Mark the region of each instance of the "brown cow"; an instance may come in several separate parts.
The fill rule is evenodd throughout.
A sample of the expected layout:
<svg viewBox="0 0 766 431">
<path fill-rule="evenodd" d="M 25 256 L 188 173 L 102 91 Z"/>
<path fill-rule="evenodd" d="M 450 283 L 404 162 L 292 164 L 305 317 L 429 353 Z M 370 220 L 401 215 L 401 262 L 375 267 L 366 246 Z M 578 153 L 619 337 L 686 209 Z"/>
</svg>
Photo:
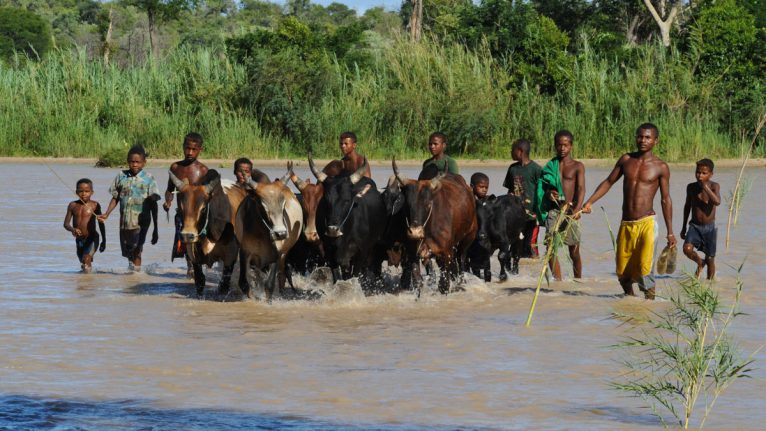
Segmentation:
<svg viewBox="0 0 766 431">
<path fill-rule="evenodd" d="M 228 292 L 233 266 L 237 257 L 238 244 L 233 232 L 234 216 L 245 194 L 243 189 L 226 180 L 222 180 L 216 170 L 209 170 L 201 180 L 201 185 L 190 185 L 187 179 L 181 180 L 169 170 L 169 179 L 178 192 L 178 203 L 183 215 L 183 227 L 180 234 L 193 267 L 196 292 L 199 297 L 204 293 L 205 276 L 201 266 L 205 263 L 209 268 L 217 261 L 223 261 L 222 277 L 219 286 L 219 292 L 224 293 Z"/>
<path fill-rule="evenodd" d="M 404 193 L 408 209 L 408 225 L 407 236 L 413 245 L 418 258 L 426 265 L 430 263 L 431 257 L 435 259 L 441 270 L 439 285 L 440 292 L 446 294 L 449 290 L 449 283 L 456 278 L 465 265 L 466 254 L 477 233 L 478 226 L 476 218 L 474 198 L 464 179 L 458 175 L 442 173 L 430 180 L 411 180 L 400 174 L 396 162 L 392 159 L 392 167 Z M 416 258 L 413 262 L 413 274 L 419 293 L 421 285 L 419 267 Z"/>
<path fill-rule="evenodd" d="M 287 254 L 299 238 L 303 222 L 301 207 L 295 195 L 285 184 L 292 172 L 291 162 L 288 166 L 288 173 L 281 179 L 267 183 L 257 183 L 251 180 L 248 184 L 248 193 L 237 211 L 234 231 L 240 245 L 240 288 L 245 295 L 252 297 L 250 285 L 247 279 L 247 271 L 252 265 L 262 270 L 268 268 L 268 281 L 265 287 L 265 300 L 270 301 L 276 288 L 283 289 L 285 285 L 285 263 Z"/>
</svg>

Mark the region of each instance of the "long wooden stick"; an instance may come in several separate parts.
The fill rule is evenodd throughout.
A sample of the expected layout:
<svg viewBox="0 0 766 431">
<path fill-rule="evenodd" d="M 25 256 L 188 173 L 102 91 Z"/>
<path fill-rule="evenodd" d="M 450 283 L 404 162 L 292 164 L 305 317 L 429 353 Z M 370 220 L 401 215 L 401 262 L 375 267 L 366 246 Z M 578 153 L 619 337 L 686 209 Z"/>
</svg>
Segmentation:
<svg viewBox="0 0 766 431">
<path fill-rule="evenodd" d="M 730 204 L 727 224 L 727 228 L 725 246 L 728 251 L 730 241 L 730 234 L 733 215 L 735 211 L 738 211 L 739 205 L 739 192 L 744 171 L 748 161 L 752 153 L 759 135 L 766 122 L 766 112 L 760 118 L 756 126 L 755 133 L 744 159 L 733 192 Z"/>
<path fill-rule="evenodd" d="M 531 326 L 531 321 L 544 277 L 549 269 L 549 263 L 553 257 L 556 251 L 554 245 L 554 238 L 561 224 L 566 217 L 566 212 L 569 207 L 569 203 L 566 203 L 561 209 L 553 229 L 553 233 L 546 232 L 548 239 L 546 246 L 546 253 L 542 263 L 542 265 L 535 292 L 525 325 L 527 327 Z M 574 218 L 582 212 L 580 210 L 579 212 L 570 216 Z"/>
</svg>

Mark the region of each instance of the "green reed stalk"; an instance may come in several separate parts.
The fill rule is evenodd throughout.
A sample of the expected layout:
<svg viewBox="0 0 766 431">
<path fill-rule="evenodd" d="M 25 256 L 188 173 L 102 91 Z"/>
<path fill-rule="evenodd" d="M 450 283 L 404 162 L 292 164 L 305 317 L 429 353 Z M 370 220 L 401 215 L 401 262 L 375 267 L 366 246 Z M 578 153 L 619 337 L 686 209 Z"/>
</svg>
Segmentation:
<svg viewBox="0 0 766 431">
<path fill-rule="evenodd" d="M 742 266 L 739 266 L 735 297 L 727 312 L 712 281 L 703 282 L 688 273 L 681 283 L 678 293 L 670 298 L 670 309 L 663 314 L 655 313 L 648 318 L 634 319 L 630 316 L 620 316 L 627 320 L 645 325 L 639 336 L 629 336 L 622 342 L 614 346 L 624 352 L 626 358 L 623 363 L 627 370 L 622 381 L 610 383 L 613 388 L 631 394 L 648 402 L 654 414 L 663 420 L 660 407 L 675 417 L 683 428 L 687 429 L 693 417 L 698 401 L 704 403 L 704 411 L 699 423 L 699 428 L 703 427 L 718 398 L 737 378 L 748 377 L 755 352 L 744 359 L 729 334 L 730 326 L 735 318 L 743 314 L 739 308 L 743 286 L 740 277 Z"/>
<path fill-rule="evenodd" d="M 753 138 L 744 156 L 742 165 L 739 172 L 735 186 L 732 192 L 732 198 L 730 202 L 727 224 L 727 229 L 725 245 L 727 249 L 729 247 L 732 222 L 736 223 L 740 206 L 744 195 L 744 190 L 741 185 L 745 168 L 756 146 L 757 140 L 764 125 L 766 125 L 766 112 L 764 112 L 758 121 L 756 126 Z"/>
<path fill-rule="evenodd" d="M 567 217 L 566 212 L 569 208 L 569 202 L 562 207 L 551 232 L 553 233 L 547 235 L 546 242 L 546 253 L 541 264 L 541 268 L 533 298 L 525 325 L 527 327 L 531 326 L 531 321 L 539 295 L 543 280 L 548 280 L 547 273 L 550 271 L 549 266 L 550 262 L 555 258 L 558 249 L 563 243 L 562 238 L 562 234 L 558 229 Z"/>
</svg>

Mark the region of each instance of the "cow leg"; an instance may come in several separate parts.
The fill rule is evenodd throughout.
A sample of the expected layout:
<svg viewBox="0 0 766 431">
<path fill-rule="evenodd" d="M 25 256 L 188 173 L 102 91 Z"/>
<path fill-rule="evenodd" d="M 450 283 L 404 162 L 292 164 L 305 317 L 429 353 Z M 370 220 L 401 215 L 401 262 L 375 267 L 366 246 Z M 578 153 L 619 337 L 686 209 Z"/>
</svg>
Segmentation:
<svg viewBox="0 0 766 431">
<path fill-rule="evenodd" d="M 206 280 L 201 264 L 197 263 L 193 263 L 192 266 L 193 271 L 197 297 L 200 298 L 203 296 Z"/>
<path fill-rule="evenodd" d="M 278 264 L 276 262 L 269 265 L 268 274 L 266 283 L 264 287 L 264 291 L 265 299 L 267 303 L 271 303 L 274 292 L 278 282 L 277 272 L 277 268 Z"/>
<path fill-rule="evenodd" d="M 423 283 L 422 276 L 420 269 L 420 264 L 417 259 L 413 259 L 413 261 L 409 263 L 411 268 L 412 288 L 415 290 L 417 298 L 420 298 Z"/>
<path fill-rule="evenodd" d="M 218 286 L 218 290 L 219 294 L 226 295 L 229 291 L 230 283 L 233 270 L 233 264 L 229 265 L 224 265 L 223 267 L 221 279 Z"/>
<path fill-rule="evenodd" d="M 482 259 L 484 275 L 484 281 L 488 283 L 491 282 L 491 270 L 490 259 L 489 255 L 485 257 L 487 258 Z M 503 280 L 502 276 L 503 274 L 503 270 L 501 265 L 500 279 Z"/>
<path fill-rule="evenodd" d="M 243 294 L 248 298 L 252 298 L 252 293 L 250 284 L 248 278 L 248 273 L 250 266 L 250 260 L 248 255 L 244 251 L 240 251 L 240 270 L 239 287 Z"/>
<path fill-rule="evenodd" d="M 519 264 L 520 258 L 522 254 L 524 244 L 521 239 L 517 239 L 511 246 L 511 251 L 512 261 L 511 274 L 515 275 L 519 275 Z"/>
<path fill-rule="evenodd" d="M 449 259 L 441 258 L 437 258 L 437 263 L 440 269 L 438 284 L 438 288 L 440 293 L 445 295 L 449 292 L 450 282 L 450 263 Z"/>
</svg>

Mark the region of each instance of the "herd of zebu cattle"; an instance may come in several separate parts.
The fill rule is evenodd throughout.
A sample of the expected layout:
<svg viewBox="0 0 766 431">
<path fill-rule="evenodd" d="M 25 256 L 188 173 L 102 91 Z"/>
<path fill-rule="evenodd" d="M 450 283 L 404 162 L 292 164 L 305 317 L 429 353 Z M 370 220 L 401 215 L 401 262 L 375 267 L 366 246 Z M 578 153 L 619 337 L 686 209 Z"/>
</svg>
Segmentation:
<svg viewBox="0 0 766 431">
<path fill-rule="evenodd" d="M 472 193 L 462 176 L 441 172 L 424 170 L 417 180 L 407 178 L 399 172 L 396 162 L 392 161 L 393 175 L 381 194 L 373 180 L 363 176 L 368 162 L 353 174 L 344 173 L 330 164 L 322 173 L 309 155 L 308 164 L 317 182 L 294 181 L 300 193 L 296 196 L 287 185 L 292 175 L 292 162 L 288 163 L 287 174 L 273 182 L 258 171 L 244 187 L 221 178 L 217 171 L 211 169 L 199 185 L 192 185 L 169 174 L 178 192 L 178 203 L 184 215 L 181 237 L 193 267 L 197 296 L 204 294 L 205 276 L 201 266 L 222 262 L 222 272 L 219 293 L 228 293 L 233 268 L 239 256 L 239 287 L 244 295 L 253 298 L 253 293 L 247 273 L 250 268 L 257 268 L 268 275 L 263 287 L 266 300 L 271 300 L 275 290 L 283 291 L 287 280 L 292 287 L 291 273 L 305 274 L 321 266 L 329 266 L 335 281 L 358 277 L 365 294 L 378 292 L 383 262 L 402 267 L 399 289 L 414 289 L 419 296 L 423 281 L 420 269 L 422 263 L 427 272 L 436 273 L 433 262 L 439 266 L 438 290 L 445 295 L 468 267 L 478 276 L 483 269 L 485 282 L 490 280 L 490 257 L 497 249 L 501 267 L 500 279 L 507 277 L 506 270 L 517 274 L 521 243 L 520 232 L 526 217 L 521 201 L 515 196 L 493 197 L 477 205 Z"/>
</svg>

